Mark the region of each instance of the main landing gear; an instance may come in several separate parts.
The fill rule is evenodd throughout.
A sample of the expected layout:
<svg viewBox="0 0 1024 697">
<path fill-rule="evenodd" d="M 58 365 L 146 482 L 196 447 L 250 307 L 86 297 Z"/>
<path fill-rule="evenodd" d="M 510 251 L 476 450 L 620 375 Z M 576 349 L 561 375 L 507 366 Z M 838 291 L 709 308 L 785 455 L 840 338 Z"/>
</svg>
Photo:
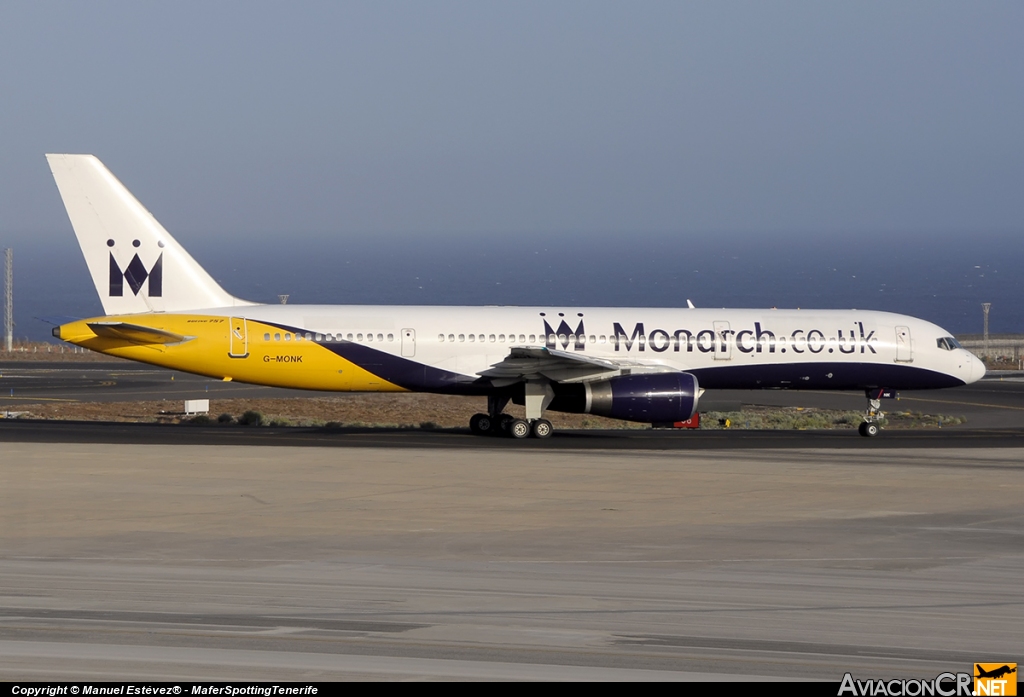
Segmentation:
<svg viewBox="0 0 1024 697">
<path fill-rule="evenodd" d="M 506 435 L 516 439 L 523 439 L 528 437 L 541 438 L 549 438 L 553 432 L 553 426 L 549 420 L 541 418 L 530 421 L 519 419 L 507 414 L 492 415 L 479 413 L 470 418 L 470 430 L 477 435 Z"/>
<path fill-rule="evenodd" d="M 865 413 L 865 420 L 860 425 L 858 430 L 861 436 L 866 437 L 874 437 L 878 435 L 880 431 L 880 427 L 879 422 L 883 420 L 886 415 L 881 410 L 881 392 L 876 398 L 870 390 L 867 394 L 868 402 L 868 407 Z"/>
<path fill-rule="evenodd" d="M 470 420 L 470 428 L 473 433 L 479 435 L 491 434 L 498 435 L 508 435 L 516 439 L 531 437 L 542 439 L 550 437 L 554 429 L 550 421 L 541 417 L 544 411 L 555 395 L 549 383 L 545 382 L 526 382 L 525 390 L 526 419 L 519 419 L 501 412 L 510 400 L 507 396 L 488 395 L 488 413 L 476 413 Z"/>
</svg>

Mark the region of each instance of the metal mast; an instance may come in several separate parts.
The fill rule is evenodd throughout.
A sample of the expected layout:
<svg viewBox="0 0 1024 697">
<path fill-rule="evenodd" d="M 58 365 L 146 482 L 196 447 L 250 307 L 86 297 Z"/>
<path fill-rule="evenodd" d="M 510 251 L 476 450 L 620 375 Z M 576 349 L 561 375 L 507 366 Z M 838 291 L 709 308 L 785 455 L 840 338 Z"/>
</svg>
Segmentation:
<svg viewBox="0 0 1024 697">
<path fill-rule="evenodd" d="M 5 349 L 9 354 L 13 348 L 13 255 L 11 247 L 5 250 L 4 277 L 5 304 L 4 309 Z"/>
<path fill-rule="evenodd" d="M 982 303 L 983 315 L 984 320 L 983 329 L 983 343 L 986 356 L 987 356 L 989 347 L 989 314 L 991 303 Z"/>
</svg>

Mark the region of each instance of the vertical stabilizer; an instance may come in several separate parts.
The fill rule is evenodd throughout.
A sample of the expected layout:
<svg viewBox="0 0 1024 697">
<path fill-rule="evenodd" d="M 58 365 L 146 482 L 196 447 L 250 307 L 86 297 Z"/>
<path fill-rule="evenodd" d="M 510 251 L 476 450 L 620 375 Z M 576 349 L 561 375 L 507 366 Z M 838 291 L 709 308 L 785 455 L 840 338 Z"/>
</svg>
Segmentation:
<svg viewBox="0 0 1024 697">
<path fill-rule="evenodd" d="M 199 310 L 253 304 L 238 299 L 225 292 L 95 156 L 79 154 L 47 154 L 47 159 L 88 266 L 105 312 L 109 315 L 150 312 Z"/>
</svg>

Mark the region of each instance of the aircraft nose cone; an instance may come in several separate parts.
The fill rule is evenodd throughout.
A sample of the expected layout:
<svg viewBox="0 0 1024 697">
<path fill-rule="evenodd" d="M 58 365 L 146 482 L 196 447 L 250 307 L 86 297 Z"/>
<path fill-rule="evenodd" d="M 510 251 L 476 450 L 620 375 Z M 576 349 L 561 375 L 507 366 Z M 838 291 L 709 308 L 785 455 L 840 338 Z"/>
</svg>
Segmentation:
<svg viewBox="0 0 1024 697">
<path fill-rule="evenodd" d="M 983 362 L 978 358 L 972 354 L 970 357 L 970 363 L 968 367 L 968 383 L 976 382 L 982 379 L 986 373 L 987 370 Z"/>
</svg>

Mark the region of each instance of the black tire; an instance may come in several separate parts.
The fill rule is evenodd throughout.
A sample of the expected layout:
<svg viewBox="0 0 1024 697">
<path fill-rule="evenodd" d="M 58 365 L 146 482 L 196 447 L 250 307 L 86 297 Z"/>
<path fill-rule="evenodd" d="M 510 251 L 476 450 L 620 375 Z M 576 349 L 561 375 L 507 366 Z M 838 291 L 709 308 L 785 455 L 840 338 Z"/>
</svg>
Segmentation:
<svg viewBox="0 0 1024 697">
<path fill-rule="evenodd" d="M 492 427 L 498 432 L 508 432 L 511 425 L 516 419 L 512 415 L 501 413 L 496 419 Z"/>
<path fill-rule="evenodd" d="M 509 425 L 508 432 L 510 436 L 516 439 L 523 439 L 528 437 L 531 432 L 530 424 L 524 420 L 520 419 L 513 419 Z"/>
<path fill-rule="evenodd" d="M 878 435 L 880 431 L 880 429 L 877 423 L 866 423 L 865 428 L 864 435 L 867 437 L 874 437 Z"/>
<path fill-rule="evenodd" d="M 470 429 L 472 433 L 479 435 L 491 432 L 493 424 L 491 417 L 487 414 L 479 413 L 470 418 Z"/>
<path fill-rule="evenodd" d="M 859 434 L 866 437 L 865 428 L 867 424 L 866 422 L 863 422 L 859 425 L 858 430 Z"/>
<path fill-rule="evenodd" d="M 549 420 L 543 419 L 536 419 L 531 425 L 531 432 L 533 437 L 541 439 L 550 437 L 553 432 L 553 427 Z"/>
</svg>

